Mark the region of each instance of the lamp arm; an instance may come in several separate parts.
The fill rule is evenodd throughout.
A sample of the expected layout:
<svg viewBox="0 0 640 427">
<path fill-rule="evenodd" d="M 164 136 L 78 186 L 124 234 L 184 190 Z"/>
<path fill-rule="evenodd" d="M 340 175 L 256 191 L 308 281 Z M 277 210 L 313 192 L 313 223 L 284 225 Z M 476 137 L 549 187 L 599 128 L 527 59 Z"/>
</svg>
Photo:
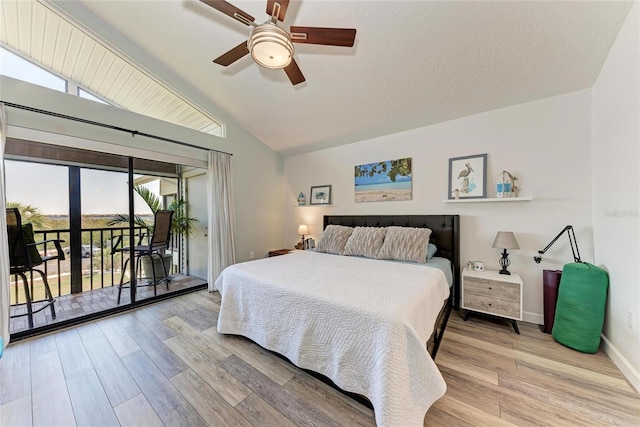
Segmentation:
<svg viewBox="0 0 640 427">
<path fill-rule="evenodd" d="M 567 231 L 574 259 L 574 262 L 581 262 L 579 251 L 573 228 L 571 225 L 567 225 L 543 250 L 537 251 L 540 255 L 544 254 L 562 235 L 566 231 Z M 540 263 L 542 258 L 539 256 L 534 256 L 535 263 Z"/>
</svg>

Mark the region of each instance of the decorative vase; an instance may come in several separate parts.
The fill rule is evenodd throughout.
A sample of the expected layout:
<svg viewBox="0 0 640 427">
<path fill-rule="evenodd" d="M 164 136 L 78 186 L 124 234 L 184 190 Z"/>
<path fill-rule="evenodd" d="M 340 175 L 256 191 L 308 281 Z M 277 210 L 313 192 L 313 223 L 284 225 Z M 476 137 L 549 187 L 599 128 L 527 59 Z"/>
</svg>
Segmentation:
<svg viewBox="0 0 640 427">
<path fill-rule="evenodd" d="M 305 205 L 305 198 L 303 193 L 301 191 L 298 196 L 298 203 L 300 206 Z"/>
<path fill-rule="evenodd" d="M 507 171 L 503 171 L 499 175 L 497 182 L 497 198 L 508 198 L 512 196 L 513 176 Z"/>
</svg>

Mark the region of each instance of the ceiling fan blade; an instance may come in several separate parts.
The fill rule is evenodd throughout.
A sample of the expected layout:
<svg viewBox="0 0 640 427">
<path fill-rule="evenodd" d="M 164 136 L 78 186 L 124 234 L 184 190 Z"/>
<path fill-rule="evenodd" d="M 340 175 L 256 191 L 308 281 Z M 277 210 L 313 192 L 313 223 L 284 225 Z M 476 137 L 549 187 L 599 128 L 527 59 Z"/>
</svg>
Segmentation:
<svg viewBox="0 0 640 427">
<path fill-rule="evenodd" d="M 214 60 L 213 62 L 223 66 L 227 66 L 238 60 L 248 54 L 249 52 L 246 41 L 245 41 L 222 55 Z"/>
<path fill-rule="evenodd" d="M 227 2 L 222 0 L 200 0 L 200 1 L 225 14 L 229 16 L 246 25 L 250 25 L 250 23 L 254 22 L 255 18 L 247 13 Z"/>
<path fill-rule="evenodd" d="M 326 45 L 352 47 L 355 41 L 356 29 L 331 28 L 311 27 L 293 26 L 290 28 L 291 38 L 292 41 L 298 43 L 302 43 Z"/>
<path fill-rule="evenodd" d="M 306 80 L 296 62 L 292 57 L 291 63 L 284 68 L 284 69 L 292 84 L 296 85 L 305 81 Z"/>
<path fill-rule="evenodd" d="M 267 3 L 266 13 L 270 16 L 273 16 L 274 12 L 273 9 L 277 2 L 279 4 L 279 11 L 277 11 L 277 20 L 284 21 L 289 2 L 289 0 L 268 0 Z"/>
</svg>

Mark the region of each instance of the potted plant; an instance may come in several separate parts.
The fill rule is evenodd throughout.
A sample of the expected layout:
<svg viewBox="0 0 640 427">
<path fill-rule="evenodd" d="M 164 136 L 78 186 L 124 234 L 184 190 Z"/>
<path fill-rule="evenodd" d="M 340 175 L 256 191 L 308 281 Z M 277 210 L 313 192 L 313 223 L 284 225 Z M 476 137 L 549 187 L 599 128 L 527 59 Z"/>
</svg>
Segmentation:
<svg viewBox="0 0 640 427">
<path fill-rule="evenodd" d="M 172 218 L 171 231 L 174 236 L 181 235 L 188 235 L 192 234 L 194 230 L 194 226 L 198 223 L 198 219 L 187 216 L 186 211 L 187 203 L 181 198 L 175 200 L 164 209 L 174 211 Z M 160 198 L 146 187 L 139 185 L 135 185 L 134 190 L 145 202 L 151 211 L 155 214 L 158 210 L 163 209 Z M 156 277 L 163 278 L 163 267 L 160 262 L 164 263 L 166 271 L 170 270 L 173 257 L 172 253 L 164 253 L 154 261 L 153 269 L 155 269 Z M 139 216 L 134 216 L 134 222 L 137 226 L 144 227 L 147 231 L 147 235 L 151 236 L 153 229 L 153 225 L 150 225 Z M 147 257 L 142 257 L 142 267 L 145 277 L 152 277 L 152 272 L 151 260 Z M 117 225 L 125 223 L 129 224 L 129 215 L 117 214 L 107 225 Z"/>
</svg>

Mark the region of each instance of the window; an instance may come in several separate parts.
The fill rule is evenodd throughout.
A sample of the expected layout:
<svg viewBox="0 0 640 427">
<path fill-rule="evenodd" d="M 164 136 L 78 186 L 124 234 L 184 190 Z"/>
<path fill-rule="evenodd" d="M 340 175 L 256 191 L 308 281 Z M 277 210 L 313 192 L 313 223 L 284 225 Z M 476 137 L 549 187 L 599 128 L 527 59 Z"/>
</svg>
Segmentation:
<svg viewBox="0 0 640 427">
<path fill-rule="evenodd" d="M 52 73 L 42 68 L 3 48 L 0 48 L 0 74 L 34 84 L 62 92 L 66 92 L 66 81 Z"/>
<path fill-rule="evenodd" d="M 77 95 L 82 98 L 90 100 L 104 104 L 108 104 L 107 102 L 78 87 L 78 93 Z"/>
</svg>

